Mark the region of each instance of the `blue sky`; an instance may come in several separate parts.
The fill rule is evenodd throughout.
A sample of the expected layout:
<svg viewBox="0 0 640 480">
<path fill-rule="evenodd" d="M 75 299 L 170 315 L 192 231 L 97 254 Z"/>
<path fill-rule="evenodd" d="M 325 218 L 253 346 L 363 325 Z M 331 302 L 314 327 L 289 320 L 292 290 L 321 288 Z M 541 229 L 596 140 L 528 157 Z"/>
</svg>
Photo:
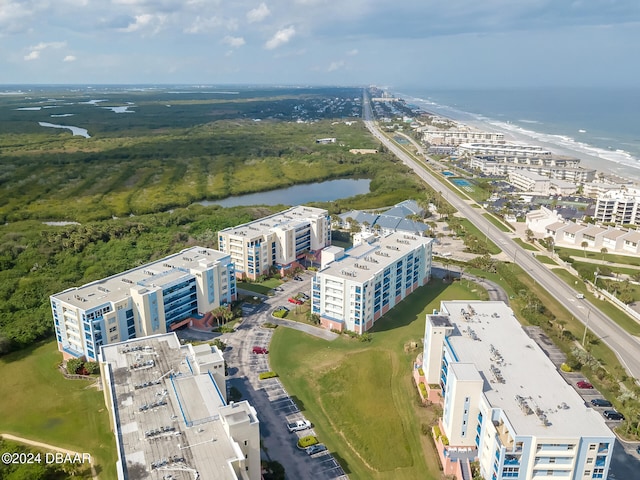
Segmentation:
<svg viewBox="0 0 640 480">
<path fill-rule="evenodd" d="M 557 85 L 637 85 L 640 71 L 640 1 L 634 0 L 403 0 L 189 0 L 0 0 L 0 84 L 33 83 L 276 84 L 317 84 L 458 87 Z"/>
</svg>

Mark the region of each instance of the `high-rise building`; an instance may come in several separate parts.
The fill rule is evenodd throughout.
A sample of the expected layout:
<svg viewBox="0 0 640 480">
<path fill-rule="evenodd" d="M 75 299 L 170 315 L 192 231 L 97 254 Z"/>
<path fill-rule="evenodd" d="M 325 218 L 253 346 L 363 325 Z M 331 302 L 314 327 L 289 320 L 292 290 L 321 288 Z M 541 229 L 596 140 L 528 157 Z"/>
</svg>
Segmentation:
<svg viewBox="0 0 640 480">
<path fill-rule="evenodd" d="M 370 243 L 364 242 L 346 251 L 342 248 L 333 246 L 322 251 L 322 266 L 313 279 L 311 292 L 312 312 L 320 316 L 321 324 L 326 328 L 340 330 L 349 330 L 360 334 L 371 328 L 378 319 L 416 289 L 430 281 L 433 239 L 425 237 L 399 233 L 394 233 L 384 237 L 375 239 Z"/>
<path fill-rule="evenodd" d="M 628 188 L 624 188 L 619 190 L 611 190 L 601 194 L 597 197 L 596 208 L 593 218 L 598 222 L 611 223 L 618 225 L 631 224 L 640 224 L 640 189 Z"/>
<path fill-rule="evenodd" d="M 116 275 L 81 286 L 65 290 L 50 297 L 58 348 L 66 358 L 83 356 L 92 361 L 96 360 L 100 346 L 131 339 L 170 331 L 188 322 L 190 317 L 201 315 L 236 299 L 236 283 L 234 269 L 230 256 L 212 249 L 193 246 L 178 253 Z"/>
<path fill-rule="evenodd" d="M 585 401 L 563 377 L 541 348 L 525 333 L 509 307 L 502 302 L 443 301 L 438 313 L 427 315 L 422 369 L 429 388 L 440 388 L 443 408 L 440 430 L 446 440 L 438 443 L 438 449 L 445 468 L 461 468 L 470 460 L 478 460 L 482 478 L 489 480 L 515 478 L 523 480 L 554 479 L 579 480 L 607 478 L 615 437 L 599 413 L 586 405 Z"/>
<path fill-rule="evenodd" d="M 219 249 L 230 255 L 235 265 L 236 275 L 240 278 L 244 277 L 254 279 L 261 275 L 268 273 L 271 267 L 277 267 L 283 274 L 307 253 L 314 253 L 329 245 L 331 240 L 330 221 L 327 210 L 313 207 L 297 206 L 276 214 L 241 225 L 219 231 Z"/>
<path fill-rule="evenodd" d="M 104 395 L 116 441 L 118 456 L 116 467 L 117 479 L 180 480 L 207 479 L 232 480 L 261 480 L 260 445 L 260 428 L 256 410 L 246 401 L 227 402 L 226 395 L 224 359 L 217 347 L 206 344 L 195 346 L 181 345 L 175 333 L 167 333 L 104 346 L 99 353 Z"/>
</svg>

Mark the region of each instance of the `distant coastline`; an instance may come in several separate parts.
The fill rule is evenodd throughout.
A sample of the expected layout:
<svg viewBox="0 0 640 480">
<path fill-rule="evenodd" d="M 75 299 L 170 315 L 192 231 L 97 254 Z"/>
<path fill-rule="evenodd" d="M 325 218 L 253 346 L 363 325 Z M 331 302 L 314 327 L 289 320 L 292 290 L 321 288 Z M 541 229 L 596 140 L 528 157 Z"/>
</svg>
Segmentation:
<svg viewBox="0 0 640 480">
<path fill-rule="evenodd" d="M 587 168 L 591 168 L 603 173 L 631 179 L 640 184 L 640 162 L 636 150 L 640 150 L 640 132 L 636 135 L 626 132 L 627 138 L 621 136 L 617 138 L 615 134 L 596 132 L 594 128 L 584 128 L 577 123 L 572 127 L 570 123 L 554 125 L 534 119 L 529 119 L 523 112 L 519 115 L 510 111 L 514 118 L 510 118 L 505 114 L 485 114 L 477 106 L 474 114 L 463 109 L 467 107 L 453 102 L 453 93 L 450 99 L 451 105 L 434 100 L 427 92 L 392 92 L 395 96 L 426 111 L 481 130 L 504 133 L 508 140 L 542 146 L 559 155 L 570 156 L 581 160 L 581 165 Z M 611 144 L 605 148 L 595 145 L 590 141 L 595 138 L 602 142 L 606 141 Z M 484 100 L 478 104 L 491 102 L 491 91 Z M 578 112 L 586 118 L 590 118 L 588 112 Z M 625 112 L 622 113 L 617 121 L 622 122 Z M 609 117 L 613 117 L 617 112 L 609 112 Z M 614 122 L 609 130 L 615 130 Z M 551 116 L 552 112 L 543 112 Z M 536 115 L 542 116 L 539 110 Z"/>
</svg>

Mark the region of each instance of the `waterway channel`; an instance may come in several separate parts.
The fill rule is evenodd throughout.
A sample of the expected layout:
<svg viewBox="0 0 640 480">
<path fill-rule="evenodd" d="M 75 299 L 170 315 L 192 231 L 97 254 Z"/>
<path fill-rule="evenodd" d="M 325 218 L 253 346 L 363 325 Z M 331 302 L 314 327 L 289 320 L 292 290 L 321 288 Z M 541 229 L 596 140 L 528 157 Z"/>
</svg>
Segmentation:
<svg viewBox="0 0 640 480">
<path fill-rule="evenodd" d="M 230 197 L 218 200 L 207 200 L 196 203 L 204 206 L 217 205 L 225 207 L 256 205 L 298 205 L 313 202 L 331 201 L 356 195 L 369 193 L 370 179 L 337 179 L 309 184 L 305 184 L 263 192 Z"/>
</svg>

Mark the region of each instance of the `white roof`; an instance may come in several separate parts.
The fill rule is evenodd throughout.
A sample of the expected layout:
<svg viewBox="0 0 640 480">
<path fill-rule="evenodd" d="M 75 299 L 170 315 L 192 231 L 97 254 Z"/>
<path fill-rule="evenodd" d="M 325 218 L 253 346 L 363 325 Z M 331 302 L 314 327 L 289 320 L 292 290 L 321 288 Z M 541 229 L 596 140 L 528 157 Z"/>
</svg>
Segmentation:
<svg viewBox="0 0 640 480">
<path fill-rule="evenodd" d="M 613 437 L 612 433 L 598 413 L 585 405 L 584 401 L 559 373 L 554 365 L 538 345 L 525 332 L 509 307 L 502 302 L 443 301 L 441 305 L 441 314 L 448 311 L 450 323 L 455 327 L 448 339 L 460 363 L 474 365 L 484 379 L 484 395 L 491 406 L 502 409 L 514 429 L 514 434 L 560 438 L 565 437 L 598 436 Z M 519 398 L 524 400 L 532 411 L 529 415 L 520 407 Z M 492 372 L 492 367 L 499 370 L 498 374 L 505 382 L 500 384 Z M 545 427 L 536 410 L 548 420 L 549 425 Z M 467 321 L 463 312 L 469 314 Z"/>
<path fill-rule="evenodd" d="M 308 222 L 310 218 L 326 217 L 328 213 L 326 209 L 304 206 L 295 206 L 281 212 L 240 225 L 222 230 L 218 233 L 223 233 L 231 235 L 237 235 L 250 238 L 256 238 L 273 232 L 278 229 L 290 229 Z"/>
</svg>

